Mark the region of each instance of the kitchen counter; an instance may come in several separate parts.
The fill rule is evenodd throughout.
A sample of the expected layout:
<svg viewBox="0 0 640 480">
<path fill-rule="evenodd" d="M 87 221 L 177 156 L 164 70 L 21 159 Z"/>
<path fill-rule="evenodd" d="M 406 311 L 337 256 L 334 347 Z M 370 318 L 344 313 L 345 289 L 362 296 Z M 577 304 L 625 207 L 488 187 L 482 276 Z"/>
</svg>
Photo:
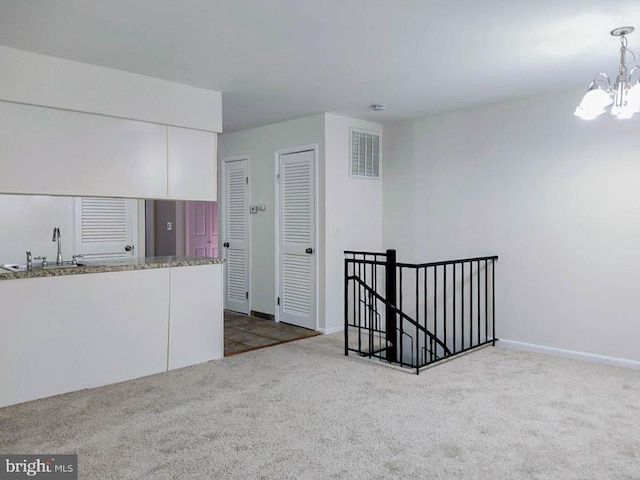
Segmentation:
<svg viewBox="0 0 640 480">
<path fill-rule="evenodd" d="M 0 275 L 2 279 L 22 278 L 22 281 L 0 281 L 0 405 L 4 406 L 86 388 L 92 388 L 222 358 L 223 354 L 223 261 L 214 258 L 175 257 L 158 257 L 129 261 L 114 261 L 68 269 L 25 271 Z M 52 280 L 46 276 L 60 276 Z"/>
<path fill-rule="evenodd" d="M 108 260 L 82 261 L 83 265 L 73 268 L 43 268 L 37 267 L 30 271 L 12 272 L 0 268 L 0 280 L 6 280 L 60 276 L 140 270 L 204 265 L 219 264 L 224 263 L 224 259 L 207 257 L 177 256 L 162 256 L 160 257 L 148 257 L 136 259 L 116 260 Z"/>
</svg>

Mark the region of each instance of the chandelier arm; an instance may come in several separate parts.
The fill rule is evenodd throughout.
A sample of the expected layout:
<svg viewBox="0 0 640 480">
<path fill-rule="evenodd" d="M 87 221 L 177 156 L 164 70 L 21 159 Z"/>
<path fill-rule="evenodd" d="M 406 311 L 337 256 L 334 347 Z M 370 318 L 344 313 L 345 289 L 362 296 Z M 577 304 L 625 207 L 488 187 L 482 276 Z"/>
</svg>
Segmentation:
<svg viewBox="0 0 640 480">
<path fill-rule="evenodd" d="M 606 90 L 609 90 L 611 87 L 611 81 L 609 77 L 606 73 L 602 72 L 598 72 L 600 73 L 595 74 L 593 80 L 593 84 L 600 85 L 604 85 L 603 83 L 599 83 L 599 78 L 603 77 L 606 81 Z"/>
<path fill-rule="evenodd" d="M 633 58 L 634 64 L 636 64 L 637 60 L 636 54 L 635 51 L 630 48 L 626 47 L 626 51 L 630 53 L 631 54 Z"/>
<path fill-rule="evenodd" d="M 629 79 L 630 83 L 633 83 L 632 78 L 635 73 L 638 73 L 638 80 L 640 83 L 640 66 L 636 65 L 629 71 Z"/>
</svg>

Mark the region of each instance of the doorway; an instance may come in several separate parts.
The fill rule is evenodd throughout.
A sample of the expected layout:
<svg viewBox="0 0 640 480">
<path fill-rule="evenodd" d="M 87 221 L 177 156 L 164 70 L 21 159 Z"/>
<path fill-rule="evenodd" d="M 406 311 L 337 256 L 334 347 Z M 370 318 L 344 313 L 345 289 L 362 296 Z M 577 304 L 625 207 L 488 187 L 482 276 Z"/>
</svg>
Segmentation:
<svg viewBox="0 0 640 480">
<path fill-rule="evenodd" d="M 145 223 L 146 251 L 147 256 L 190 256 L 211 257 L 218 258 L 218 202 L 201 201 L 149 200 L 146 202 Z"/>
</svg>

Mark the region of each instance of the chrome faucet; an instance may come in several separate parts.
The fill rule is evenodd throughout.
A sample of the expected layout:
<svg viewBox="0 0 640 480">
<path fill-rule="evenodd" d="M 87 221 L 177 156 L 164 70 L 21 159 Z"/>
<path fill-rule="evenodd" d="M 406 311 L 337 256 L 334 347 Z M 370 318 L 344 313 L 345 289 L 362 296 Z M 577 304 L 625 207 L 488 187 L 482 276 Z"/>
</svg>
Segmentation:
<svg viewBox="0 0 640 480">
<path fill-rule="evenodd" d="M 56 263 L 57 265 L 61 265 L 63 264 L 63 260 L 61 250 L 61 236 L 59 227 L 55 226 L 53 230 L 53 235 L 52 242 L 56 242 L 57 240 L 57 252 Z"/>
</svg>

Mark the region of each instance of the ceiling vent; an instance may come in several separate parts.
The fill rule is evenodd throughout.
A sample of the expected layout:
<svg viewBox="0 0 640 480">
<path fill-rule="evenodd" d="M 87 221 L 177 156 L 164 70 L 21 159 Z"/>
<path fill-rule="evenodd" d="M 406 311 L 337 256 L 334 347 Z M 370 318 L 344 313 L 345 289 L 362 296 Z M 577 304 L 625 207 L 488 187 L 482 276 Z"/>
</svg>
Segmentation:
<svg viewBox="0 0 640 480">
<path fill-rule="evenodd" d="M 381 137 L 379 133 L 369 132 L 351 128 L 350 130 L 351 138 L 350 150 L 351 168 L 351 176 L 364 178 L 379 179 L 380 173 L 380 150 Z"/>
</svg>

